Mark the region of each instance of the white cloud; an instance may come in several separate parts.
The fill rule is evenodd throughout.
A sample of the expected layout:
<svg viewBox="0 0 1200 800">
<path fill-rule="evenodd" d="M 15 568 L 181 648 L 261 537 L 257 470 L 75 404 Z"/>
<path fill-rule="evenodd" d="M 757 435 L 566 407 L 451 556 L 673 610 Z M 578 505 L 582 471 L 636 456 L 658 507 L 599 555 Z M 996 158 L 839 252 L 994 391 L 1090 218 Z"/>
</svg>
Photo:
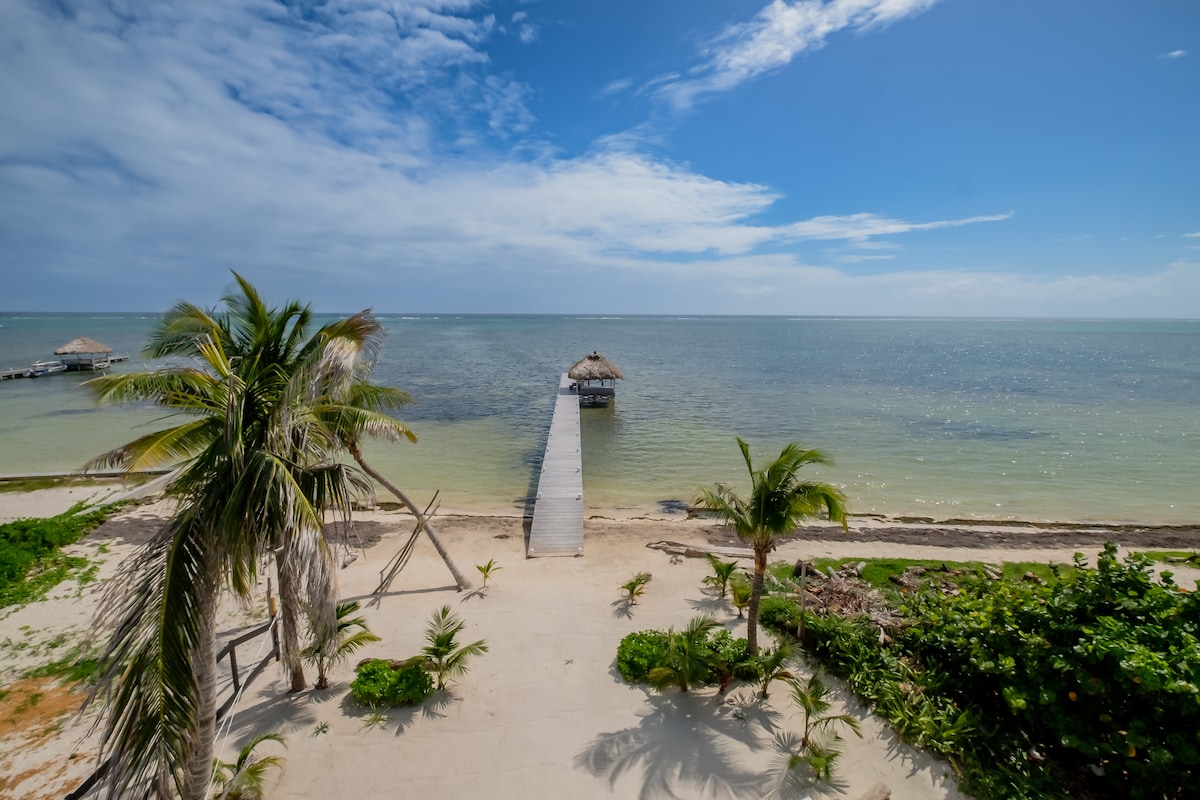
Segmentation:
<svg viewBox="0 0 1200 800">
<path fill-rule="evenodd" d="M 824 247 L 840 247 L 825 262 L 850 263 L 904 253 L 892 237 L 1009 219 L 1011 213 L 914 222 L 882 214 L 830 215 L 766 224 L 781 195 L 768 185 L 722 181 L 644 151 L 645 138 L 613 136 L 582 156 L 564 157 L 523 136 L 536 122 L 525 106 L 530 87 L 489 73 L 485 45 L 496 24 L 476 3 L 458 0 L 376 4 L 343 0 L 310 19 L 291 18 L 278 6 L 156 2 L 120 19 L 88 4 L 72 17 L 51 17 L 43 4 L 0 3 L 0 267 L 6 308 L 157 309 L 180 297 L 214 297 L 236 267 L 268 292 L 311 299 L 324 310 L 354 310 L 369 302 L 381 310 L 563 311 L 564 298 L 608 311 L 784 313 L 1024 313 L 1032 302 L 1050 314 L 1149 308 L 1180 315 L 1183 298 L 1197 297 L 1198 265 L 1185 263 L 1146 277 L 1090 276 L 1059 280 L 986 269 L 857 275 L 814 261 Z"/>
<path fill-rule="evenodd" d="M 596 98 L 602 98 L 621 93 L 630 89 L 633 85 L 633 80 L 628 78 L 624 78 L 611 81 L 600 88 L 596 93 Z"/>
<path fill-rule="evenodd" d="M 1188 233 L 1182 235 L 1186 238 L 1200 238 L 1200 231 Z"/>
<path fill-rule="evenodd" d="M 787 239 L 802 240 L 866 239 L 870 237 L 949 228 L 979 223 L 1003 221 L 1013 218 L 1014 212 L 1010 211 L 1002 214 L 970 217 L 952 220 L 915 223 L 902 221 L 868 213 L 840 216 L 822 216 L 784 226 L 779 234 Z"/>
<path fill-rule="evenodd" d="M 1160 55 L 1160 58 L 1171 59 L 1177 59 L 1182 58 L 1188 55 L 1189 51 L 1185 49 L 1180 49 L 1172 51 Z"/>
<path fill-rule="evenodd" d="M 686 109 L 706 94 L 729 90 L 763 73 L 784 67 L 797 55 L 823 47 L 830 35 L 843 30 L 864 31 L 880 28 L 906 17 L 921 13 L 936 4 L 937 0 L 800 0 L 790 3 L 785 0 L 773 0 L 750 21 L 732 25 L 711 41 L 703 52 L 705 62 L 684 76 L 665 76 L 656 91 L 679 109 Z"/>
</svg>

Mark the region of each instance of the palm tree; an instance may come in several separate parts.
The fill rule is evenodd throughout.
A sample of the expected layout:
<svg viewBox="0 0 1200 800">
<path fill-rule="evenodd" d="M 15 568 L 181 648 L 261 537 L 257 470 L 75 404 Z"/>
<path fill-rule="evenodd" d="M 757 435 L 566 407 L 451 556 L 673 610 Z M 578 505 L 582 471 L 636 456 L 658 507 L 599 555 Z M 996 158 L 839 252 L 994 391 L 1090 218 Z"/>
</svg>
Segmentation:
<svg viewBox="0 0 1200 800">
<path fill-rule="evenodd" d="M 426 633 L 427 645 L 422 650 L 437 678 L 437 686 L 439 690 L 445 689 L 445 680 L 447 676 L 465 675 L 468 671 L 467 660 L 488 651 L 488 646 L 484 640 L 461 646 L 455 641 L 458 634 L 465 626 L 465 622 L 453 614 L 449 606 L 444 606 L 434 613 Z"/>
<path fill-rule="evenodd" d="M 718 592 L 718 596 L 722 599 L 726 598 L 729 584 L 737 568 L 737 561 L 722 561 L 713 554 L 705 554 L 714 574 L 703 578 L 703 584 L 710 586 Z"/>
<path fill-rule="evenodd" d="M 176 507 L 165 527 L 126 564 L 105 595 L 96 620 L 113 628 L 103 658 L 102 678 L 88 702 L 107 700 L 101 746 L 109 765 L 105 777 L 111 797 L 142 788 L 155 795 L 203 800 L 211 779 L 216 703 L 214 628 L 216 603 L 223 585 L 245 598 L 253 588 L 260 556 L 273 550 L 278 556 L 285 645 L 292 663 L 298 662 L 299 594 L 306 588 L 320 619 L 333 627 L 332 576 L 320 534 L 323 512 L 331 508 L 349 514 L 352 495 L 368 485 L 335 459 L 341 443 L 311 415 L 311 404 L 353 376 L 363 352 L 364 332 L 377 325 L 367 312 L 326 326 L 308 339 L 310 309 L 292 302 L 280 310 L 267 308 L 251 285 L 235 274 L 242 292 L 224 297 L 225 311 L 213 313 L 182 302 L 163 317 L 144 352 L 147 357 L 182 356 L 193 360 L 193 366 L 173 366 L 158 371 L 105 376 L 88 383 L 101 403 L 152 401 L 187 420 L 144 436 L 91 462 L 133 470 L 181 463 L 167 490 Z"/>
<path fill-rule="evenodd" d="M 726 485 L 720 483 L 713 489 L 702 489 L 696 505 L 712 514 L 732 528 L 738 536 L 753 547 L 755 562 L 747 625 L 747 638 L 750 654 L 757 655 L 757 621 L 768 555 L 775 548 L 775 537 L 792 532 L 802 521 L 824 512 L 830 520 L 846 525 L 843 492 L 825 483 L 801 481 L 797 473 L 806 465 L 831 463 L 819 450 L 805 450 L 797 443 L 787 444 L 776 459 L 763 470 L 754 470 L 747 442 L 737 438 L 751 481 L 751 494 L 744 499 Z"/>
<path fill-rule="evenodd" d="M 350 617 L 362 608 L 357 601 L 348 601 L 337 604 L 336 612 L 336 637 L 327 642 L 317 638 L 301 651 L 304 658 L 318 667 L 318 679 L 313 688 L 320 690 L 328 689 L 327 669 L 331 666 L 336 665 L 368 643 L 380 641 L 380 637 L 368 630 L 365 617 Z"/>
<path fill-rule="evenodd" d="M 745 609 L 749 606 L 752 593 L 752 584 L 747 573 L 739 573 L 730 583 L 730 596 L 731 602 L 738 611 L 738 619 L 743 618 Z"/>
<path fill-rule="evenodd" d="M 713 666 L 713 655 L 709 640 L 711 632 L 719 626 L 714 618 L 708 615 L 697 615 L 682 632 L 670 631 L 668 635 L 668 649 L 661 666 L 651 669 L 648 675 L 648 682 L 654 688 L 660 691 L 670 687 L 676 687 L 686 693 L 693 684 L 706 682 L 711 674 Z"/>
<path fill-rule="evenodd" d="M 219 787 L 214 800 L 262 800 L 265 796 L 265 783 L 269 770 L 282 768 L 283 760 L 280 756 L 258 756 L 254 754 L 255 749 L 266 740 L 274 741 L 286 747 L 285 739 L 278 733 L 265 733 L 253 737 L 240 750 L 236 762 L 230 763 L 215 761 L 215 783 Z"/>
<path fill-rule="evenodd" d="M 794 680 L 794 675 L 788 668 L 797 655 L 795 646 L 787 642 L 781 642 L 775 649 L 761 652 L 751 660 L 760 683 L 760 697 L 764 700 L 768 698 L 768 690 L 771 683 L 777 680 Z"/>
</svg>

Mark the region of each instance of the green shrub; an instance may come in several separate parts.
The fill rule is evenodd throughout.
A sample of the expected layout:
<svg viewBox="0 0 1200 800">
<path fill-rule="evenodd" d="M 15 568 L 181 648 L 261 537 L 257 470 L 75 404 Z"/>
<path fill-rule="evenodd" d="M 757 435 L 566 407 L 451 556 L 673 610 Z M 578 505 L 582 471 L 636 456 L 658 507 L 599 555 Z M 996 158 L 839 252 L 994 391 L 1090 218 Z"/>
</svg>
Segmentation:
<svg viewBox="0 0 1200 800">
<path fill-rule="evenodd" d="M 662 665 L 669 646 L 669 639 L 666 632 L 655 630 L 632 632 L 624 637 L 618 645 L 616 662 L 618 671 L 628 683 L 646 683 L 651 669 Z"/>
<path fill-rule="evenodd" d="M 766 596 L 760 601 L 759 612 L 759 620 L 760 624 L 775 632 L 794 638 L 800 622 L 800 607 L 793 601 L 780 596 Z"/>
<path fill-rule="evenodd" d="M 928 589 L 914 593 L 902 609 L 910 626 L 893 634 L 895 642 L 881 647 L 878 627 L 867 620 L 804 613 L 805 645 L 830 671 L 840 675 L 908 740 L 948 757 L 962 777 L 961 788 L 984 800 L 1060 797 L 1073 794 L 1142 800 L 1187 797 L 1200 768 L 1200 596 L 1176 588 L 1168 574 L 1156 580 L 1145 557 L 1132 556 L 1119 563 L 1115 545 L 1107 545 L 1093 570 L 1078 557 L 1068 580 L 1052 580 L 1048 586 L 1021 580 L 964 580 L 955 596 Z M 763 619 L 767 628 L 793 634 L 799 609 L 783 600 Z"/>
<path fill-rule="evenodd" d="M 350 687 L 352 695 L 360 702 L 371 707 L 383 706 L 418 705 L 433 694 L 433 680 L 425 669 L 421 658 L 405 661 L 397 668 L 393 668 L 389 661 L 380 659 L 371 660 L 359 666 Z"/>
<path fill-rule="evenodd" d="M 758 679 L 753 663 L 749 656 L 746 638 L 735 638 L 725 628 L 717 628 L 707 635 L 701 648 L 695 655 L 696 660 L 707 665 L 706 673 L 701 678 L 701 683 L 715 683 L 725 687 L 734 679 L 750 681 Z M 648 684 L 651 670 L 670 666 L 672 633 L 658 630 L 631 632 L 620 641 L 617 651 L 617 670 L 628 683 Z"/>
</svg>

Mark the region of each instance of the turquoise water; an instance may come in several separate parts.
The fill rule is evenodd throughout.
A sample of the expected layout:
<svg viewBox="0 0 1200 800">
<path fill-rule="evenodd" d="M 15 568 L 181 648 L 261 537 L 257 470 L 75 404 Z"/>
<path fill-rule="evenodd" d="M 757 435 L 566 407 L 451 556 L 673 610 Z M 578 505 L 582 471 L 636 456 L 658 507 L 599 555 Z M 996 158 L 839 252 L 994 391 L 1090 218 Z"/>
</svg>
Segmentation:
<svg viewBox="0 0 1200 800">
<path fill-rule="evenodd" d="M 621 367 L 626 376 L 613 406 L 582 411 L 585 503 L 590 510 L 653 511 L 661 501 L 692 499 L 698 486 L 724 481 L 742 486 L 744 470 L 733 437 L 748 439 L 756 456 L 768 458 L 790 439 L 827 451 L 836 463 L 812 474 L 845 487 L 853 512 L 1050 521 L 1085 520 L 1163 524 L 1196 523 L 1200 512 L 1200 323 L 1193 321 L 1084 321 L 522 316 L 381 316 L 390 332 L 374 380 L 407 389 L 418 401 L 402 416 L 421 437 L 417 445 L 378 445 L 369 450 L 374 461 L 420 497 L 441 489 L 444 508 L 484 510 L 520 508 L 538 466 L 559 374 L 585 354 L 598 349 Z M 123 443 L 160 417 L 153 409 L 95 409 L 76 373 L 0 383 L 0 474 L 61 471 L 76 468 L 93 455 Z M 144 316 L 0 316 L 0 367 L 27 365 L 75 336 L 87 336 L 136 355 L 153 320 Z M 118 369 L 142 369 L 136 358 Z"/>
</svg>

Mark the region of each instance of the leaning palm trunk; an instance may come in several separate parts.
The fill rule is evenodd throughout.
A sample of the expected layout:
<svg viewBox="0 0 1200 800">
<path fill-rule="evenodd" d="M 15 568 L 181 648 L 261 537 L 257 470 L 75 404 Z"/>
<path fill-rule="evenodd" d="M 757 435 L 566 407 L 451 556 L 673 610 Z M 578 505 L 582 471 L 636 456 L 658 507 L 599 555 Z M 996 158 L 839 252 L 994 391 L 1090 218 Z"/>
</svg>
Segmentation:
<svg viewBox="0 0 1200 800">
<path fill-rule="evenodd" d="M 412 513 L 424 530 L 437 551 L 451 573 L 459 591 L 471 588 L 472 584 L 457 568 L 433 527 L 430 521 L 405 493 L 365 462 L 360 448 L 354 442 L 348 445 L 350 453 L 365 473 L 393 494 Z"/>
</svg>

